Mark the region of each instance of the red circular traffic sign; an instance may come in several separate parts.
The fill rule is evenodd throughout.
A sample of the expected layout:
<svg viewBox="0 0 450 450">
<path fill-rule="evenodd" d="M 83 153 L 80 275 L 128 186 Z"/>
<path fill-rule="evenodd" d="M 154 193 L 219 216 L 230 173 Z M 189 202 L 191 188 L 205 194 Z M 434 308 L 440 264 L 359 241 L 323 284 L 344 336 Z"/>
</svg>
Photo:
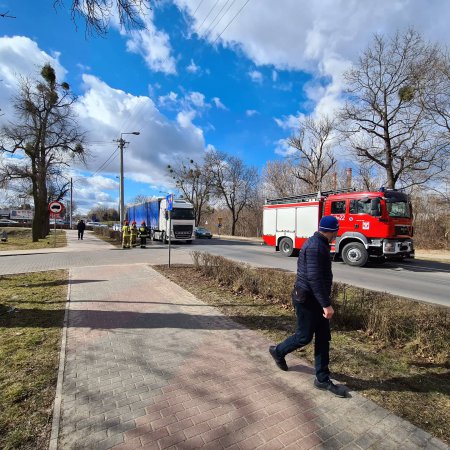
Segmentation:
<svg viewBox="0 0 450 450">
<path fill-rule="evenodd" d="M 64 208 L 64 205 L 61 203 L 57 201 L 52 201 L 54 202 L 50 202 L 48 206 L 49 211 L 54 214 L 58 214 L 62 212 Z"/>
</svg>

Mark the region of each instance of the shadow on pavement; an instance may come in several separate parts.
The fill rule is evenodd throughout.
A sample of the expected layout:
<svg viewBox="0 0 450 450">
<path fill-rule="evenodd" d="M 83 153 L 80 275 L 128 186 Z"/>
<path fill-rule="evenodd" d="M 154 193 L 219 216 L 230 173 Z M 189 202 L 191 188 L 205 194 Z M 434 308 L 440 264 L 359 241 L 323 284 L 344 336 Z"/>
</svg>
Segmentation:
<svg viewBox="0 0 450 450">
<path fill-rule="evenodd" d="M 230 315 L 228 319 L 220 315 L 210 315 L 175 313 L 144 313 L 128 311 L 69 310 L 69 328 L 87 328 L 101 330 L 124 329 L 161 329 L 159 328 L 218 330 L 243 328 L 237 322 L 243 318 Z M 61 326 L 61 310 L 20 309 L 6 315 L 12 320 L 2 320 L 2 326 L 6 328 L 15 327 L 40 327 L 47 328 Z M 273 329 L 278 316 L 249 316 L 244 317 L 262 328 L 271 325 Z"/>
</svg>

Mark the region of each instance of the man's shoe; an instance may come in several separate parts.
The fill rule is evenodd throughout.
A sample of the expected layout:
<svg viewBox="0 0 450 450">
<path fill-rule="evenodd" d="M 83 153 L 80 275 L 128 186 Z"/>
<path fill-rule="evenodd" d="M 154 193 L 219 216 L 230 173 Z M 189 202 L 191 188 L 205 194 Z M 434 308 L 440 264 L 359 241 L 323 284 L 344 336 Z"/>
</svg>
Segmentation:
<svg viewBox="0 0 450 450">
<path fill-rule="evenodd" d="M 336 385 L 330 380 L 323 382 L 319 382 L 316 377 L 314 381 L 314 387 L 321 390 L 327 390 L 338 397 L 345 398 L 347 390 L 344 386 L 340 385 Z"/>
<path fill-rule="evenodd" d="M 276 351 L 276 346 L 270 346 L 269 348 L 269 352 L 273 358 L 276 364 L 280 369 L 284 371 L 288 371 L 288 367 L 284 357 L 279 357 Z"/>
</svg>

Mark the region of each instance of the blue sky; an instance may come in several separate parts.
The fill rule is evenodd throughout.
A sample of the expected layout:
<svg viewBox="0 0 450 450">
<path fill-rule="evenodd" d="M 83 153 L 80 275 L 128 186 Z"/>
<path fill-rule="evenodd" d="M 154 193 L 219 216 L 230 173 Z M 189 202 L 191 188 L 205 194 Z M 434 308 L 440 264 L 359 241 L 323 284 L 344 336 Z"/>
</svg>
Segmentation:
<svg viewBox="0 0 450 450">
<path fill-rule="evenodd" d="M 342 74 L 357 58 L 376 32 L 389 34 L 412 25 L 430 39 L 448 45 L 447 21 L 449 10 L 448 2 L 437 0 L 426 5 L 418 0 L 379 1 L 376 5 L 368 1 L 325 0 L 314 2 L 303 0 L 285 0 L 280 2 L 253 0 L 231 21 L 247 0 L 164 0 L 159 0 L 144 19 L 148 30 L 129 32 L 120 29 L 113 16 L 106 37 L 86 36 L 84 23 L 78 19 L 77 28 L 70 18 L 70 0 L 65 0 L 65 7 L 53 8 L 53 0 L 0 0 L 0 13 L 7 11 L 17 19 L 0 19 L 0 106 L 5 114 L 0 119 L 1 124 L 13 118 L 9 100 L 17 91 L 16 74 L 31 75 L 46 62 L 53 63 L 59 76 L 68 82 L 79 97 L 77 108 L 82 126 L 87 130 L 91 157 L 87 167 L 73 166 L 69 174 L 76 180 L 74 196 L 80 211 L 85 211 L 98 204 L 116 206 L 118 202 L 118 157 L 98 170 L 116 149 L 115 141 L 121 132 L 140 131 L 140 136 L 125 136 L 130 143 L 125 152 L 125 202 L 131 201 L 137 194 L 152 195 L 173 190 L 165 166 L 184 159 L 200 160 L 207 148 L 214 148 L 237 156 L 262 170 L 267 161 L 283 158 L 287 148 L 284 141 L 293 133 L 300 116 L 330 114 L 342 104 Z M 340 164 L 344 167 L 350 163 L 341 155 Z"/>
</svg>

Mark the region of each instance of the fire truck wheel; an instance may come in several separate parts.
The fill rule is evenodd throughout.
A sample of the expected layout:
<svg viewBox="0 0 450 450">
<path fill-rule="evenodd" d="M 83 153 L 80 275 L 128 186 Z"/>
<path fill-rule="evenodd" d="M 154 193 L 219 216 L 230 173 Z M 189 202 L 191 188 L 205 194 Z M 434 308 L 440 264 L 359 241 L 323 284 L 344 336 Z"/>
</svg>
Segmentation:
<svg viewBox="0 0 450 450">
<path fill-rule="evenodd" d="M 342 253 L 342 259 L 347 265 L 354 266 L 362 267 L 367 263 L 368 259 L 368 253 L 364 245 L 358 242 L 352 242 L 344 246 Z"/>
<path fill-rule="evenodd" d="M 284 237 L 286 238 L 282 238 L 279 244 L 279 249 L 281 253 L 285 256 L 290 257 L 293 253 L 294 249 L 293 248 L 293 244 L 292 239 Z"/>
</svg>

